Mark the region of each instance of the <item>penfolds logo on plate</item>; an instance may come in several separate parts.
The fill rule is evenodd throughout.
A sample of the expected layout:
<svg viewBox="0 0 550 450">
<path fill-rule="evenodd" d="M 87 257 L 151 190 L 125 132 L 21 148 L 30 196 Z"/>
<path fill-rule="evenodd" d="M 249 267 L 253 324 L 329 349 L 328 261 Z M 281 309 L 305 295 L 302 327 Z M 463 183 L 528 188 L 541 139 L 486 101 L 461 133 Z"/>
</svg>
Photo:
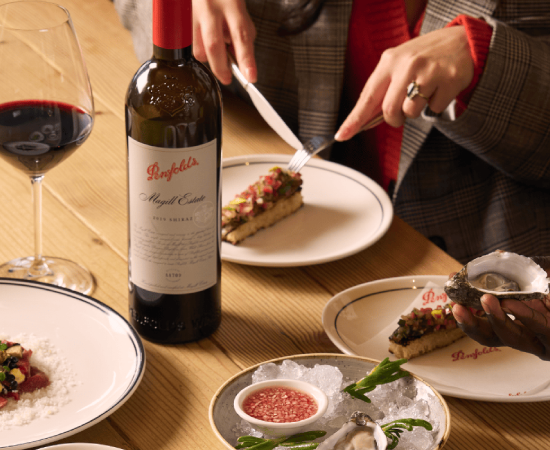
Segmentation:
<svg viewBox="0 0 550 450">
<path fill-rule="evenodd" d="M 443 292 L 439 295 L 436 295 L 433 289 L 431 289 L 427 291 L 422 295 L 422 306 L 425 306 L 429 304 L 437 303 L 444 304 L 446 303 L 448 299 L 446 294 L 447 293 Z"/>
<path fill-rule="evenodd" d="M 465 353 L 462 349 L 456 352 L 451 355 L 452 362 L 469 359 L 473 359 L 475 360 L 482 356 L 495 352 L 501 352 L 500 348 L 492 347 L 484 347 L 480 350 L 476 348 L 473 352 Z"/>
<path fill-rule="evenodd" d="M 200 165 L 199 164 L 196 159 L 190 156 L 187 160 L 183 159 L 180 163 L 179 166 L 174 162 L 170 168 L 170 169 L 163 171 L 160 168 L 158 162 L 156 162 L 147 168 L 147 175 L 148 173 L 147 181 L 158 180 L 164 178 L 169 182 L 173 176 L 185 171 L 192 167 Z"/>
</svg>

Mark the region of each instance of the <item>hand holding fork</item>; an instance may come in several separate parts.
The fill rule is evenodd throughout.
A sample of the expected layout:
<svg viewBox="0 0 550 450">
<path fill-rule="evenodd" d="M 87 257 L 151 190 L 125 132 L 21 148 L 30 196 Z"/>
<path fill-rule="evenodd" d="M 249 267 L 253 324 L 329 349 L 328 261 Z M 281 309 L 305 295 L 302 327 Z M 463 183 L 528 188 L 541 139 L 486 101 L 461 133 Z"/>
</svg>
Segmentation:
<svg viewBox="0 0 550 450">
<path fill-rule="evenodd" d="M 331 145 L 335 142 L 335 136 L 316 136 L 304 143 L 303 148 L 298 150 L 290 160 L 288 166 L 288 170 L 294 172 L 299 172 L 312 156 L 318 153 Z M 364 125 L 359 131 L 360 132 L 375 127 L 384 121 L 383 113 L 380 113 Z"/>
</svg>

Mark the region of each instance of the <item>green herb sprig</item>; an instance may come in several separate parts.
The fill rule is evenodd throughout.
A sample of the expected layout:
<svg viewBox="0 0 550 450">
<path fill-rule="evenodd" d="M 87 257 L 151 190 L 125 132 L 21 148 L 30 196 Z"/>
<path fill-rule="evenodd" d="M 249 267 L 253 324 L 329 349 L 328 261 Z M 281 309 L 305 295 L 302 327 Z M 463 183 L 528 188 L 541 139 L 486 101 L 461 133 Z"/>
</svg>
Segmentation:
<svg viewBox="0 0 550 450">
<path fill-rule="evenodd" d="M 235 447 L 236 449 L 247 448 L 251 450 L 271 450 L 278 446 L 282 446 L 297 450 L 313 450 L 320 444 L 318 443 L 309 442 L 325 435 L 326 431 L 310 431 L 301 433 L 288 437 L 284 436 L 276 439 L 267 439 L 250 436 L 241 436 L 236 440 L 241 443 Z"/>
<path fill-rule="evenodd" d="M 7 350 L 8 346 L 8 345 L 4 343 L 0 343 L 0 350 L 2 351 Z"/>
<path fill-rule="evenodd" d="M 419 419 L 414 419 L 410 418 L 408 419 L 400 419 L 396 420 L 384 425 L 380 425 L 385 434 L 388 440 L 388 444 L 387 449 L 390 450 L 395 449 L 398 444 L 401 435 L 405 430 L 412 431 L 414 426 L 419 426 L 423 427 L 430 432 L 433 428 L 429 422 Z"/>
<path fill-rule="evenodd" d="M 392 382 L 404 377 L 410 376 L 409 372 L 403 370 L 400 366 L 408 361 L 407 359 L 402 359 L 392 362 L 387 357 L 372 370 L 370 374 L 357 382 L 350 385 L 342 390 L 352 396 L 371 404 L 371 400 L 364 394 L 372 391 L 379 385 L 380 385 Z"/>
</svg>

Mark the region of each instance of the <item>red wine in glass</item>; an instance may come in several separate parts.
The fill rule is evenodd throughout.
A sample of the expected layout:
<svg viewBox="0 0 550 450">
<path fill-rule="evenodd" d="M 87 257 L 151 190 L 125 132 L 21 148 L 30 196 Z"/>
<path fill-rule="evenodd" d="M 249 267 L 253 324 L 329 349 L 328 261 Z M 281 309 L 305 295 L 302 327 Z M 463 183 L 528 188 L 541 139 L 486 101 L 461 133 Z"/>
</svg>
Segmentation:
<svg viewBox="0 0 550 450">
<path fill-rule="evenodd" d="M 61 162 L 72 153 L 84 142 L 91 132 L 93 123 L 92 116 L 79 108 L 65 103 L 36 100 L 28 100 L 0 104 L 0 156 L 18 169 L 30 175 L 41 175 Z"/>
<path fill-rule="evenodd" d="M 38 1 L 17 1 L 0 5 L 0 86 L 0 157 L 17 169 L 29 176 L 32 185 L 34 221 L 34 255 L 14 259 L 0 266 L 0 277 L 30 280 L 53 284 L 87 294 L 93 291 L 95 282 L 90 272 L 79 264 L 63 258 L 42 256 L 42 181 L 46 173 L 63 161 L 80 147 L 90 134 L 93 127 L 94 115 L 92 91 L 80 47 L 69 12 L 63 7 L 50 2 Z"/>
</svg>

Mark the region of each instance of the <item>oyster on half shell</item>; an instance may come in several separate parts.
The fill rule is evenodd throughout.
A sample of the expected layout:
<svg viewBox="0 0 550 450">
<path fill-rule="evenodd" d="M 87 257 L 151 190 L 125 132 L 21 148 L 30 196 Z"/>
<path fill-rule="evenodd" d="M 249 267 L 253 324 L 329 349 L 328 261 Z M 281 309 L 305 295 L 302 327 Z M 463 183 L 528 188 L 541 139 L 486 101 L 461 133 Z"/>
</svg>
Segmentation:
<svg viewBox="0 0 550 450">
<path fill-rule="evenodd" d="M 351 415 L 349 420 L 337 431 L 318 446 L 317 450 L 386 450 L 387 446 L 387 439 L 381 427 L 377 424 L 366 414 L 356 411 Z"/>
<path fill-rule="evenodd" d="M 541 299 L 549 294 L 549 281 L 547 273 L 534 259 L 513 253 L 502 251 L 497 251 L 475 259 L 466 264 L 459 272 L 446 282 L 444 289 L 449 298 L 459 304 L 481 310 L 480 297 L 486 293 L 490 293 L 500 299 L 511 298 L 520 300 Z"/>
</svg>

